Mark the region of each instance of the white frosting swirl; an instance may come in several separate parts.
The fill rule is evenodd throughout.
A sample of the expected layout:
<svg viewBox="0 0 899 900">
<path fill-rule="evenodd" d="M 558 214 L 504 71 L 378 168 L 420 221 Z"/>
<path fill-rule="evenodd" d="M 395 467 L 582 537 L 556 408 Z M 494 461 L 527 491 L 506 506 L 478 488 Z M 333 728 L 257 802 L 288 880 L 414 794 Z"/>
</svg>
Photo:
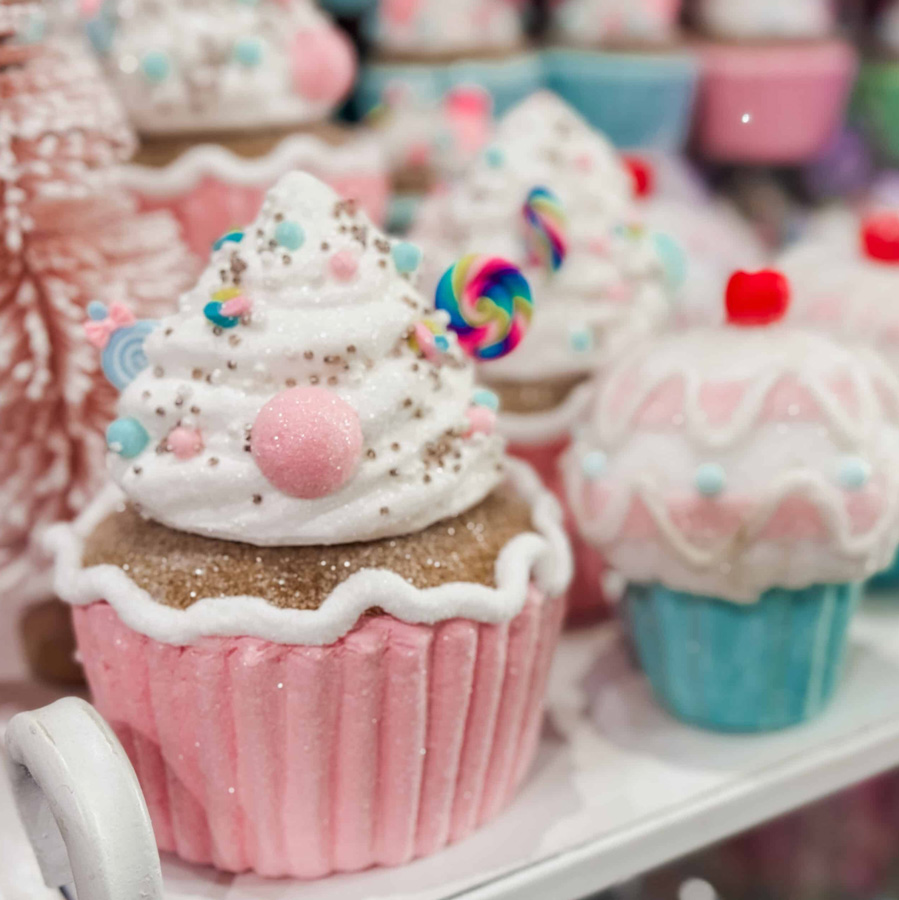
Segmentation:
<svg viewBox="0 0 899 900">
<path fill-rule="evenodd" d="M 534 299 L 534 318 L 517 353 L 482 365 L 482 378 L 526 382 L 590 372 L 603 365 L 632 340 L 656 329 L 670 313 L 661 264 L 650 236 L 634 225 L 631 178 L 613 147 L 553 93 L 541 92 L 520 103 L 499 122 L 493 142 L 449 191 L 430 199 L 414 233 L 425 249 L 427 264 L 424 284 L 431 289 L 447 266 L 464 254 L 474 252 L 503 257 L 521 267 L 530 282 Z M 558 197 L 567 219 L 567 255 L 560 269 L 553 273 L 529 263 L 523 235 L 522 207 L 531 188 L 546 187 Z"/>
<path fill-rule="evenodd" d="M 584 536 L 601 547 L 612 565 L 627 578 L 740 602 L 753 601 L 769 587 L 802 588 L 815 584 L 862 581 L 890 562 L 899 541 L 899 384 L 875 353 L 848 350 L 824 337 L 783 326 L 763 328 L 703 328 L 671 334 L 636 348 L 610 372 L 598 391 L 587 423 L 563 462 L 568 496 Z"/>
<path fill-rule="evenodd" d="M 771 38 L 822 38 L 830 34 L 835 26 L 835 12 L 832 0 L 697 0 L 696 4 L 698 20 L 704 30 L 720 37 L 738 39 Z"/>
<path fill-rule="evenodd" d="M 106 64 L 107 72 L 139 133 L 146 135 L 283 127 L 321 121 L 328 116 L 351 86 L 355 61 L 347 40 L 310 0 L 258 0 L 249 4 L 230 0 L 179 0 L 173 3 L 156 0 L 107 0 L 85 22 L 86 33 Z"/>
<path fill-rule="evenodd" d="M 180 530 L 262 545 L 336 544 L 415 532 L 476 505 L 501 482 L 502 441 L 481 432 L 465 437 L 475 375 L 451 334 L 446 363 L 441 367 L 422 358 L 407 343 L 408 331 L 430 311 L 408 275 L 397 270 L 390 243 L 355 206 L 309 175 L 292 173 L 269 192 L 259 216 L 240 243 L 224 243 L 195 287 L 182 298 L 179 313 L 164 320 L 145 343 L 149 366 L 121 394 L 119 415 L 138 419 L 150 435 L 150 445 L 134 460 L 112 456 L 113 475 L 128 495 L 152 518 Z M 318 499 L 299 499 L 280 492 L 268 482 L 245 447 L 258 412 L 273 396 L 296 385 L 316 385 L 334 392 L 358 412 L 363 441 L 359 469 L 339 490 Z M 249 318 L 232 329 L 215 328 L 202 311 L 218 289 L 236 284 L 253 305 Z M 204 449 L 188 460 L 164 451 L 172 429 L 177 426 L 199 430 Z M 305 236 L 296 250 L 278 244 L 279 224 Z M 346 260 L 353 261 L 356 273 L 346 276 Z"/>
<path fill-rule="evenodd" d="M 659 43 L 672 40 L 676 36 L 681 5 L 680 0 L 562 0 L 556 5 L 553 16 L 553 28 L 561 38 L 579 44 L 600 44 L 622 42 L 636 42 Z"/>
</svg>

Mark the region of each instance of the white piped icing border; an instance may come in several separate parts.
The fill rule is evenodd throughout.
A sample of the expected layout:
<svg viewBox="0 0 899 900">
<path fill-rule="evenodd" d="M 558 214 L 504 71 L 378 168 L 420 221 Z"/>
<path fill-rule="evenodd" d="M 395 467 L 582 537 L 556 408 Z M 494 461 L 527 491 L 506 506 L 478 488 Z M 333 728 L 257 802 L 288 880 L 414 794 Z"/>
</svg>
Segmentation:
<svg viewBox="0 0 899 900">
<path fill-rule="evenodd" d="M 497 423 L 498 431 L 512 444 L 534 445 L 548 443 L 569 434 L 577 422 L 582 420 L 588 410 L 595 386 L 592 381 L 588 381 L 574 388 L 561 404 L 547 411 L 536 413 L 522 413 L 500 412 Z"/>
<path fill-rule="evenodd" d="M 160 168 L 131 164 L 120 167 L 117 173 L 121 184 L 125 187 L 148 196 L 166 196 L 183 193 L 193 188 L 204 178 L 212 176 L 225 183 L 245 187 L 266 187 L 288 171 L 311 168 L 333 175 L 384 174 L 387 170 L 386 161 L 377 140 L 373 135 L 365 134 L 342 143 L 333 144 L 315 134 L 297 134 L 286 137 L 265 156 L 254 158 L 241 157 L 222 145 L 210 142 L 196 145 L 165 167 Z"/>
<path fill-rule="evenodd" d="M 255 596 L 203 598 L 184 611 L 159 604 L 118 566 L 106 564 L 83 569 L 81 562 L 85 538 L 124 499 L 116 487 L 103 492 L 72 525 L 56 525 L 46 533 L 45 544 L 55 558 L 54 589 L 61 598 L 75 607 L 106 600 L 128 627 L 162 643 L 184 646 L 206 637 L 254 637 L 280 644 L 320 646 L 335 642 L 351 630 L 365 611 L 377 606 L 407 624 L 431 624 L 459 617 L 492 624 L 509 621 L 523 609 L 531 579 L 551 597 L 563 594 L 572 576 L 571 550 L 562 523 L 562 508 L 529 466 L 519 460 L 507 460 L 511 483 L 532 508 L 532 522 L 536 532 L 517 535 L 501 550 L 496 562 L 496 588 L 468 583 L 450 583 L 427 589 L 417 589 L 393 571 L 362 569 L 337 587 L 316 610 L 280 609 Z"/>
</svg>

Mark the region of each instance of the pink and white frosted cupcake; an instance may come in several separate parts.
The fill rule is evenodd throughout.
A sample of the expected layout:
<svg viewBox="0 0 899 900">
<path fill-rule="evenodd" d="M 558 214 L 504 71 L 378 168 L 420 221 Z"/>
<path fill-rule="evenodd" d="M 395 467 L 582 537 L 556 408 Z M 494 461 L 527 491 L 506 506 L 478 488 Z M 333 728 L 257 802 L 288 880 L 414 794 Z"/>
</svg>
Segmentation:
<svg viewBox="0 0 899 900">
<path fill-rule="evenodd" d="M 727 291 L 728 326 L 685 330 L 648 341 L 613 368 L 595 394 L 585 427 L 563 462 L 568 497 L 584 535 L 629 582 L 625 601 L 630 628 L 644 669 L 659 700 L 677 717 L 702 727 L 732 731 L 762 731 L 794 725 L 820 713 L 839 684 L 850 619 L 863 581 L 893 558 L 899 536 L 899 383 L 875 353 L 847 349 L 822 335 L 778 323 L 786 312 L 790 287 L 780 272 L 734 274 Z"/>
<path fill-rule="evenodd" d="M 347 37 L 309 0 L 259 0 L 250 4 L 224 0 L 184 0 L 161 3 L 151 0 L 111 0 L 84 5 L 85 29 L 142 140 L 142 147 L 133 165 L 124 172 L 125 181 L 152 207 L 169 206 L 182 222 L 190 244 L 204 260 L 213 240 L 230 228 L 243 225 L 254 217 L 266 189 L 281 175 L 295 168 L 310 170 L 368 206 L 372 216 L 382 216 L 386 202 L 386 184 L 379 156 L 363 142 L 325 122 L 351 89 L 356 69 L 355 54 Z"/>
<path fill-rule="evenodd" d="M 554 94 L 542 92 L 521 103 L 500 121 L 492 143 L 455 185 L 428 200 L 413 236 L 425 250 L 424 285 L 434 285 L 454 258 L 474 251 L 510 259 L 522 268 L 531 285 L 535 301 L 533 320 L 518 352 L 480 365 L 478 376 L 498 396 L 500 431 L 509 439 L 511 452 L 530 461 L 552 488 L 558 489 L 557 461 L 583 411 L 588 381 L 637 339 L 663 326 L 671 314 L 665 272 L 655 239 L 633 217 L 631 176 L 612 146 Z M 596 611 L 600 606 L 599 564 L 592 551 L 578 552 L 578 567 L 571 595 L 573 606 Z"/>
<path fill-rule="evenodd" d="M 703 71 L 697 122 L 698 145 L 703 155 L 718 162 L 734 163 L 796 164 L 806 162 L 825 149 L 841 124 L 856 70 L 856 55 L 851 45 L 837 36 L 834 4 L 829 0 L 697 0 L 696 24 L 711 39 L 702 47 Z"/>
<path fill-rule="evenodd" d="M 114 332 L 104 363 L 111 375 L 133 377 L 142 343 L 148 365 L 123 389 L 117 418 L 107 433 L 117 491 L 83 517 L 74 531 L 57 532 L 57 584 L 74 611 L 79 646 L 97 707 L 120 735 L 142 783 L 159 844 L 188 860 L 231 870 L 307 878 L 409 861 L 464 837 L 507 805 L 527 772 L 537 746 L 545 684 L 562 616 L 571 560 L 557 504 L 526 466 L 504 457 L 502 441 L 474 406 L 474 368 L 413 284 L 418 255 L 409 245 L 392 243 L 356 207 L 307 174 L 290 174 L 270 192 L 254 225 L 221 244 L 197 285 L 148 337 L 133 329 Z M 439 337 L 426 352 L 417 336 L 422 324 Z"/>
</svg>

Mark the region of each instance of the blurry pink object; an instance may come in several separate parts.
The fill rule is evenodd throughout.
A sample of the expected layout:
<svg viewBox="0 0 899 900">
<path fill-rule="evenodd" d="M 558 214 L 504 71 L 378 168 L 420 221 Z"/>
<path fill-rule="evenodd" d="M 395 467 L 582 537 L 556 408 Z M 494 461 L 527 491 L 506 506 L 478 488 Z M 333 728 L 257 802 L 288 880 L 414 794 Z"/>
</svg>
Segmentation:
<svg viewBox="0 0 899 900">
<path fill-rule="evenodd" d="M 164 169 L 130 165 L 119 171 L 123 185 L 133 192 L 143 210 L 168 210 L 181 225 L 184 238 L 193 253 L 205 261 L 213 242 L 228 230 L 241 227 L 255 218 L 267 190 L 286 172 L 296 169 L 308 171 L 327 182 L 346 198 L 357 200 L 376 223 L 384 222 L 389 195 L 389 183 L 380 148 L 370 135 L 357 135 L 336 146 L 317 136 L 301 134 L 287 138 L 266 156 L 258 159 L 242 158 L 219 145 L 203 144 L 196 146 Z"/>
<path fill-rule="evenodd" d="M 89 320 L 84 323 L 85 334 L 90 344 L 96 348 L 102 349 L 107 346 L 113 333 L 121 328 L 129 327 L 135 323 L 136 317 L 130 308 L 120 303 L 113 303 L 109 308 L 107 316 L 101 320 Z"/>
<path fill-rule="evenodd" d="M 492 98 L 486 90 L 477 86 L 462 86 L 451 90 L 443 101 L 449 125 L 455 140 L 455 144 L 464 154 L 473 156 L 486 145 L 490 133 L 493 108 Z"/>
<path fill-rule="evenodd" d="M 340 29 L 328 27 L 313 31 L 300 32 L 295 36 L 291 51 L 292 71 L 294 87 L 299 94 L 310 100 L 336 104 L 343 98 L 352 86 L 356 71 L 355 52 L 349 39 Z"/>
<path fill-rule="evenodd" d="M 200 430 L 178 426 L 169 433 L 166 442 L 166 448 L 180 460 L 188 460 L 196 456 L 202 451 L 204 446 Z"/>
<path fill-rule="evenodd" d="M 765 46 L 734 43 L 707 44 L 702 47 L 703 69 L 696 120 L 696 134 L 699 150 L 705 158 L 728 163 L 797 164 L 810 160 L 823 150 L 841 125 L 856 69 L 856 55 L 850 44 L 837 40 L 805 43 L 785 42 Z"/>
<path fill-rule="evenodd" d="M 393 24 L 398 25 L 407 25 L 412 21 L 421 4 L 420 0 L 382 0 L 380 15 Z"/>
</svg>

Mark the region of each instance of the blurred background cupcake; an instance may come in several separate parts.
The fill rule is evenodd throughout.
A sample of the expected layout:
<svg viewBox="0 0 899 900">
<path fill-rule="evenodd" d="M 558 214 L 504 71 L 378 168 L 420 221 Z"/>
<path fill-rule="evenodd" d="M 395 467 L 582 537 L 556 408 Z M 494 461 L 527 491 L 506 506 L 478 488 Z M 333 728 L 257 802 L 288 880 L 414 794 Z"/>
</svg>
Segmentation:
<svg viewBox="0 0 899 900">
<path fill-rule="evenodd" d="M 703 72 L 696 122 L 697 150 L 705 157 L 716 162 L 791 165 L 808 161 L 823 150 L 840 126 L 856 70 L 856 55 L 852 45 L 838 36 L 834 5 L 828 0 L 694 0 L 693 15 L 696 26 L 708 39 L 701 44 Z"/>
<path fill-rule="evenodd" d="M 366 206 L 375 218 L 383 217 L 387 187 L 379 154 L 366 135 L 342 130 L 327 121 L 351 89 L 357 66 L 351 41 L 309 0 L 259 0 L 253 3 L 237 3 L 232 0 L 107 0 L 82 5 L 85 31 L 141 138 L 141 147 L 134 164 L 123 172 L 124 183 L 138 194 L 146 208 L 169 207 L 182 224 L 189 245 L 202 259 L 215 239 L 230 228 L 242 226 L 256 214 L 265 190 L 282 174 L 297 167 L 312 171 Z"/>
<path fill-rule="evenodd" d="M 397 230 L 409 225 L 418 199 L 438 182 L 457 173 L 487 144 L 491 120 L 543 85 L 541 58 L 529 49 L 525 16 L 526 5 L 510 0 L 387 0 L 369 7 L 361 28 L 372 53 L 362 68 L 353 103 L 355 114 L 376 126 L 386 144 L 397 198 L 391 222 Z"/>
<path fill-rule="evenodd" d="M 682 150 L 688 137 L 699 63 L 682 38 L 679 25 L 681 0 L 550 0 L 549 47 L 545 54 L 548 84 L 620 147 L 676 151 Z"/>
</svg>

